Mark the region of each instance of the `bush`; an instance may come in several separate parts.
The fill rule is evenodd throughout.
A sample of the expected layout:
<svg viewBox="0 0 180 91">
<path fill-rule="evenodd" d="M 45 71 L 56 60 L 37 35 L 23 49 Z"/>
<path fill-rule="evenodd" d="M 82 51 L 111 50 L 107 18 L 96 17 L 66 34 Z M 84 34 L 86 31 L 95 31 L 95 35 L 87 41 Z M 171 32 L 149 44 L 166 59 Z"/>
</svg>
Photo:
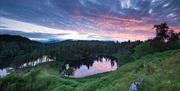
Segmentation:
<svg viewBox="0 0 180 91">
<path fill-rule="evenodd" d="M 139 45 L 134 48 L 135 51 L 133 55 L 132 55 L 134 59 L 137 59 L 148 54 L 152 53 L 154 51 L 152 47 L 150 42 L 145 42 Z"/>
</svg>

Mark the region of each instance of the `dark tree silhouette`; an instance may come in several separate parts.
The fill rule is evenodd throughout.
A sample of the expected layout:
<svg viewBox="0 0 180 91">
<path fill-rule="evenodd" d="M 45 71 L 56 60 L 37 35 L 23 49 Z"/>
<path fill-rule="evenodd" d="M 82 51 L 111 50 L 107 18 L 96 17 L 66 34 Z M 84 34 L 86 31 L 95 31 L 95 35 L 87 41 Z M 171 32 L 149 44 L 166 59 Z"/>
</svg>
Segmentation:
<svg viewBox="0 0 180 91">
<path fill-rule="evenodd" d="M 175 41 L 179 40 L 180 37 L 180 33 L 175 33 L 172 29 L 169 33 L 169 39 L 167 40 L 171 41 Z"/>
<path fill-rule="evenodd" d="M 170 29 L 167 24 L 168 23 L 162 23 L 158 25 L 154 25 L 155 31 L 156 29 L 156 35 L 155 39 L 161 40 L 162 41 L 166 41 L 164 40 L 168 39 L 169 35 L 168 37 L 168 31 L 169 33 Z"/>
<path fill-rule="evenodd" d="M 171 29 L 169 27 L 167 24 L 168 23 L 162 23 L 158 25 L 154 25 L 154 27 L 156 31 L 156 37 L 151 41 L 151 45 L 155 51 L 163 51 L 171 49 L 176 49 L 180 47 L 179 39 L 180 33 L 177 33 L 175 32 Z"/>
<path fill-rule="evenodd" d="M 162 42 L 167 41 L 175 41 L 179 40 L 180 36 L 179 38 L 180 34 L 180 33 L 176 33 L 171 29 L 169 27 L 167 24 L 168 23 L 162 23 L 158 25 L 154 25 L 154 27 L 156 31 L 156 35 L 155 39 L 157 40 L 164 41 Z"/>
</svg>

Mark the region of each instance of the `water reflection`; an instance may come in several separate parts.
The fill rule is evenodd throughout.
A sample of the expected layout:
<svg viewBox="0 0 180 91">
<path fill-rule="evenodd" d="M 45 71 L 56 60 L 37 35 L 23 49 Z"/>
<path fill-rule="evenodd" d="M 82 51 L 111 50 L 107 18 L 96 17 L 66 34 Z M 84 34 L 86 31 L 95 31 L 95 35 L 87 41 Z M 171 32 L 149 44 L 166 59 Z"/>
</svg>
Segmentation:
<svg viewBox="0 0 180 91">
<path fill-rule="evenodd" d="M 21 68 L 20 69 L 22 68 L 33 67 L 39 64 L 50 62 L 55 61 L 55 57 L 54 59 L 50 59 L 47 55 L 45 55 L 41 57 L 36 60 L 25 63 L 24 63 L 17 68 Z M 13 70 L 14 72 L 14 68 L 10 67 L 8 67 L 6 68 L 0 69 L 0 77 L 4 77 L 11 73 Z"/>
<path fill-rule="evenodd" d="M 75 78 L 79 78 L 88 76 L 100 73 L 106 72 L 113 71 L 117 69 L 117 64 L 116 60 L 113 59 L 108 57 L 99 57 L 93 60 L 81 61 L 79 61 L 81 62 L 77 61 L 66 64 L 64 68 L 63 67 L 63 71 L 61 72 L 63 75 Z"/>
<path fill-rule="evenodd" d="M 10 67 L 6 67 L 8 68 L 0 69 L 0 77 L 4 77 L 9 74 L 10 74 L 10 72 L 14 70 L 14 69 Z"/>
<path fill-rule="evenodd" d="M 54 59 L 50 59 L 47 55 L 43 55 L 45 56 L 41 57 L 36 60 L 32 61 L 22 64 L 19 68 L 32 67 L 36 66 L 36 65 L 48 62 L 55 61 Z"/>
</svg>

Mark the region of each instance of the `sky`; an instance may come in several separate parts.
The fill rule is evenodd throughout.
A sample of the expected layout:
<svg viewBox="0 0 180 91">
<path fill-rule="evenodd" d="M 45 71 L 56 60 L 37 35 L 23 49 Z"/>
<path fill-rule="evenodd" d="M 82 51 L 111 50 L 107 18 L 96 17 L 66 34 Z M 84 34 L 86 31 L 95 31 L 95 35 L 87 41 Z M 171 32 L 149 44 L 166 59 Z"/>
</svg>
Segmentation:
<svg viewBox="0 0 180 91">
<path fill-rule="evenodd" d="M 20 35 L 29 38 L 33 40 L 52 40 L 50 39 L 59 40 L 73 39 L 76 40 L 105 40 L 122 41 L 133 40 L 131 41 L 138 40 L 146 40 L 155 37 L 155 30 L 153 29 L 153 25 L 158 24 L 165 22 L 176 32 L 180 32 L 180 0 L 0 0 L 0 34 L 7 34 Z"/>
</svg>

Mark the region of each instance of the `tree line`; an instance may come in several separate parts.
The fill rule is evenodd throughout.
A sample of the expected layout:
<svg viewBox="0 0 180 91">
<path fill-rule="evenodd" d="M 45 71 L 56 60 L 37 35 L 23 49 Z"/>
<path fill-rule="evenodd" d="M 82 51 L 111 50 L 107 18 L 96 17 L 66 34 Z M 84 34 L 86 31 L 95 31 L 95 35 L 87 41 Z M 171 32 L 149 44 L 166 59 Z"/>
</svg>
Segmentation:
<svg viewBox="0 0 180 91">
<path fill-rule="evenodd" d="M 129 41 L 120 43 L 119 42 L 109 41 L 93 41 L 67 40 L 61 42 L 45 44 L 34 41 L 32 41 L 27 38 L 19 36 L 9 35 L 0 35 L 0 62 L 1 68 L 10 66 L 17 67 L 20 65 L 24 64 L 23 63 L 32 61 L 38 58 L 44 56 L 42 55 L 47 55 L 51 58 L 56 58 L 56 61 L 63 62 L 79 61 L 85 59 L 92 58 L 98 55 L 110 55 L 119 52 L 123 52 L 125 48 L 126 49 L 131 49 L 137 45 L 141 43 L 141 41 L 137 41 L 133 42 Z"/>
<path fill-rule="evenodd" d="M 53 43 L 46 44 L 30 40 L 27 38 L 19 36 L 9 35 L 0 35 L 0 67 L 2 68 L 11 66 L 16 68 L 18 66 L 23 64 L 23 63 L 32 61 L 44 55 L 48 55 L 51 58 L 56 58 L 55 60 L 61 63 L 63 63 L 75 61 L 82 61 L 83 59 L 87 59 L 92 58 L 98 55 L 107 55 L 117 57 L 121 64 L 124 64 L 149 54 L 157 52 L 161 52 L 166 50 L 179 49 L 180 47 L 180 43 L 179 39 L 180 33 L 177 33 L 170 29 L 166 23 L 162 23 L 158 25 L 154 25 L 154 28 L 156 32 L 156 37 L 143 42 L 139 40 L 137 41 L 113 42 L 115 41 L 93 41 L 71 40 L 66 40 L 61 42 Z"/>
</svg>

